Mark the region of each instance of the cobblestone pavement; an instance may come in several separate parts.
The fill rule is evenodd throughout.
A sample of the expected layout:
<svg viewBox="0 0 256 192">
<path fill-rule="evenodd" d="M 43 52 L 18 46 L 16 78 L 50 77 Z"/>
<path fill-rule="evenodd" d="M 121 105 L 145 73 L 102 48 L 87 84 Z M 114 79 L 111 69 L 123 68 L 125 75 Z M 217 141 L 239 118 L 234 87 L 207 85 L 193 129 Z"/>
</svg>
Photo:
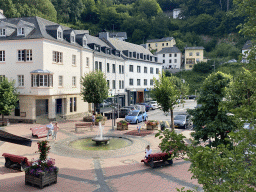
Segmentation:
<svg viewBox="0 0 256 192">
<path fill-rule="evenodd" d="M 120 191 L 125 192 L 142 191 L 162 191 L 177 191 L 176 188 L 180 189 L 185 186 L 185 190 L 198 188 L 200 192 L 202 189 L 195 179 L 191 179 L 192 174 L 188 171 L 190 163 L 183 160 L 175 160 L 172 166 L 163 167 L 152 169 L 140 162 L 144 155 L 144 149 L 149 143 L 154 153 L 159 151 L 158 147 L 160 140 L 153 135 L 158 131 L 156 129 L 153 134 L 144 137 L 125 135 L 124 133 L 132 130 L 136 130 L 137 125 L 129 125 L 129 130 L 124 131 L 112 130 L 111 120 L 107 121 L 104 127 L 104 135 L 118 137 L 123 137 L 130 140 L 132 144 L 122 149 L 106 151 L 83 151 L 75 150 L 69 147 L 69 142 L 80 138 L 93 137 L 97 135 L 98 131 L 98 126 L 91 130 L 83 130 L 79 133 L 75 133 L 75 123 L 81 120 L 75 119 L 63 123 L 59 123 L 60 129 L 56 142 L 50 139 L 51 150 L 48 157 L 54 158 L 57 166 L 60 168 L 57 184 L 46 187 L 40 191 L 78 191 L 111 192 Z M 31 147 L 22 146 L 5 142 L 0 142 L 0 154 L 4 153 L 8 153 L 25 156 L 30 160 L 33 158 L 37 159 L 40 156 L 36 153 L 37 149 L 37 141 L 46 139 L 47 138 L 38 139 L 32 138 L 30 128 L 38 126 L 37 124 L 13 124 L 7 127 L 3 127 L 5 131 L 18 135 L 29 138 L 33 140 Z M 37 191 L 40 189 L 25 185 L 25 179 L 24 172 L 20 172 L 15 170 L 4 168 L 5 159 L 1 155 L 0 160 L 0 191 Z M 190 130 L 176 130 L 182 133 L 189 139 L 191 130 Z M 141 123 L 142 129 L 146 126 Z"/>
</svg>

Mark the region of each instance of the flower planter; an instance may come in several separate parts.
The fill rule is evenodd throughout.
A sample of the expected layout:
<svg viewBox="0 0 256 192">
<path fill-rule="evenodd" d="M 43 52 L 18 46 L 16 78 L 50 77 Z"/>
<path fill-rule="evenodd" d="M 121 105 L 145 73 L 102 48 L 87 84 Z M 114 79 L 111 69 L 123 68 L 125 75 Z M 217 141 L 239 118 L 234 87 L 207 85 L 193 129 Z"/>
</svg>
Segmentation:
<svg viewBox="0 0 256 192">
<path fill-rule="evenodd" d="M 56 184 L 57 182 L 57 174 L 54 170 L 53 172 L 46 172 L 48 173 L 37 175 L 39 176 L 28 174 L 30 173 L 25 173 L 25 185 L 28 185 L 37 186 L 41 189 L 45 186 L 53 184 Z"/>
<path fill-rule="evenodd" d="M 95 125 L 99 125 L 99 123 L 100 122 L 101 122 L 101 125 L 105 125 L 105 121 L 100 121 L 98 122 L 95 122 Z"/>
<path fill-rule="evenodd" d="M 128 130 L 128 125 L 122 125 L 123 130 Z"/>
<path fill-rule="evenodd" d="M 121 125 L 117 124 L 117 130 L 128 130 L 128 125 Z"/>
<path fill-rule="evenodd" d="M 147 124 L 147 130 L 152 130 L 156 129 L 157 130 L 158 129 L 158 125 L 151 125 Z"/>
</svg>

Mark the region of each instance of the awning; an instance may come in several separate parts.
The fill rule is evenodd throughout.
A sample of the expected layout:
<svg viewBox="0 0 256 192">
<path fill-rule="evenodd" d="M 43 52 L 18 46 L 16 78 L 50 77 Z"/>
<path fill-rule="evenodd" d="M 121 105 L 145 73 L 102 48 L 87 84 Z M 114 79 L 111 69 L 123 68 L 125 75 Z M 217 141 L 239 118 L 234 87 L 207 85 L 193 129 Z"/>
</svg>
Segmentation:
<svg viewBox="0 0 256 192">
<path fill-rule="evenodd" d="M 31 148 L 32 140 L 22 137 L 14 135 L 10 133 L 6 132 L 2 130 L 0 130 L 0 140 L 3 141 L 4 141 L 16 144 L 28 146 L 30 146 Z"/>
<path fill-rule="evenodd" d="M 54 73 L 48 70 L 36 69 L 38 70 L 34 70 L 29 73 L 35 73 L 46 74 L 50 74 Z"/>
</svg>

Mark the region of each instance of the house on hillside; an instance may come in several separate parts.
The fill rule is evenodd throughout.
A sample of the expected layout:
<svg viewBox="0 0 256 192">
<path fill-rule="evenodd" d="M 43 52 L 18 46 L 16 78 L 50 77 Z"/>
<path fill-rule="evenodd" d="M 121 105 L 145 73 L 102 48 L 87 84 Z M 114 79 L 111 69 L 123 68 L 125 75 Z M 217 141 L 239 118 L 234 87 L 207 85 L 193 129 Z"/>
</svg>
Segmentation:
<svg viewBox="0 0 256 192">
<path fill-rule="evenodd" d="M 162 63 L 163 65 L 161 66 L 165 69 L 179 69 L 181 68 L 181 64 L 182 52 L 175 46 L 171 47 L 164 48 L 160 51 L 156 53 L 156 54 L 158 58 L 158 62 Z"/>
<path fill-rule="evenodd" d="M 182 17 L 180 15 L 182 9 L 180 8 L 175 8 L 177 9 L 173 9 L 173 19 L 181 19 Z"/>
<path fill-rule="evenodd" d="M 200 62 L 207 62 L 206 58 L 205 60 L 204 57 L 204 47 L 185 47 L 185 69 L 187 70 L 191 70 L 193 68 L 194 64 L 196 64 Z"/>
<path fill-rule="evenodd" d="M 121 56 L 125 62 L 125 67 L 124 71 L 125 75 L 125 84 L 124 86 L 128 96 L 128 105 L 132 104 L 144 102 L 148 100 L 150 96 L 150 91 L 153 87 L 153 78 L 159 79 L 161 73 L 162 65 L 157 61 L 157 57 L 153 55 L 150 51 L 139 45 L 134 44 L 116 39 L 110 37 L 108 32 L 103 32 L 99 34 L 99 38 L 108 44 L 114 50 L 120 50 Z"/>
<path fill-rule="evenodd" d="M 146 45 L 146 49 L 150 51 L 152 50 L 156 50 L 156 52 L 158 52 L 162 50 L 164 48 L 168 47 L 172 47 L 177 44 L 176 43 L 175 39 L 172 37 L 164 37 L 166 38 L 159 39 L 155 39 L 147 40 Z"/>
<path fill-rule="evenodd" d="M 250 61 L 248 60 L 247 59 L 247 58 L 252 46 L 252 44 L 251 40 L 248 40 L 244 45 L 242 49 L 242 58 L 241 62 L 243 63 L 247 63 Z"/>
<path fill-rule="evenodd" d="M 82 100 L 81 93 L 80 77 L 92 70 L 93 52 L 88 46 L 87 31 L 81 31 L 78 33 L 74 30 L 68 27 L 44 19 L 39 17 L 22 17 L 20 18 L 1 18 L 0 21 L 0 72 L 0 79 L 7 78 L 11 80 L 15 80 L 15 86 L 19 94 L 19 101 L 14 112 L 7 118 L 14 122 L 36 123 L 38 119 L 45 118 L 49 120 L 55 120 L 57 116 L 65 118 L 84 116 L 90 109 L 90 105 Z"/>
</svg>

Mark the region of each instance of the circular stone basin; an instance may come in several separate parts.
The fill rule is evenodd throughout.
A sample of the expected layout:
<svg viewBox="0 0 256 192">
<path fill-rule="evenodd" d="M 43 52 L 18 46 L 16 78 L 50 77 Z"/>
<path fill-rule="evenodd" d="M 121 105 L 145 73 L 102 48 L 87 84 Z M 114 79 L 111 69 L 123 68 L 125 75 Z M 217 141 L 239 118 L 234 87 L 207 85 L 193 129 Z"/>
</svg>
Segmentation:
<svg viewBox="0 0 256 192">
<path fill-rule="evenodd" d="M 101 145 L 97 145 L 95 141 L 92 141 L 92 138 L 87 138 L 76 140 L 70 143 L 69 145 L 73 148 L 81 150 L 97 150 L 95 151 L 104 150 L 114 150 L 118 149 L 123 148 L 132 144 L 132 142 L 128 139 L 123 138 L 111 137 L 110 139 L 106 145 L 103 143 Z"/>
</svg>

